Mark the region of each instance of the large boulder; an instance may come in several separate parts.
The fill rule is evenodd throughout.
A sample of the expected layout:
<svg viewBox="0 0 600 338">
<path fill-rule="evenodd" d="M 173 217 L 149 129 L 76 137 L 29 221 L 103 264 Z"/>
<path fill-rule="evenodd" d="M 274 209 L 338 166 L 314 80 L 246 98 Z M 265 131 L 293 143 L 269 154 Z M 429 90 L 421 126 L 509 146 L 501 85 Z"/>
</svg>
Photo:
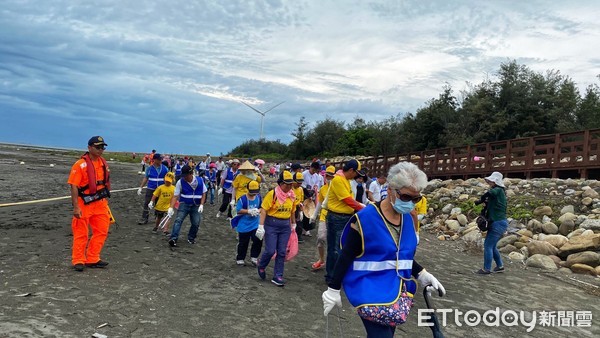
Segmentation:
<svg viewBox="0 0 600 338">
<path fill-rule="evenodd" d="M 459 222 L 455 220 L 448 220 L 444 222 L 448 230 L 454 232 L 458 232 L 460 228 L 461 227 Z"/>
<path fill-rule="evenodd" d="M 551 222 L 547 222 L 547 223 L 542 224 L 542 229 L 543 233 L 548 234 L 557 234 L 559 229 L 558 230 L 558 226 Z"/>
<path fill-rule="evenodd" d="M 600 196 L 598 192 L 597 192 L 593 189 L 587 189 L 582 193 L 582 197 L 586 197 L 593 198 L 591 199 L 597 198 Z"/>
<path fill-rule="evenodd" d="M 600 265 L 600 254 L 592 251 L 582 251 L 584 252 L 575 253 L 568 256 L 566 260 L 566 266 L 569 267 L 575 264 L 583 264 L 595 267 Z"/>
<path fill-rule="evenodd" d="M 544 255 L 538 254 L 534 254 L 526 260 L 526 266 L 531 267 L 540 268 L 544 270 L 552 271 L 556 271 L 558 269 L 554 261 L 549 257 Z"/>
<path fill-rule="evenodd" d="M 565 258 L 571 254 L 584 251 L 596 251 L 600 250 L 600 234 L 595 234 L 588 236 L 577 236 L 570 238 L 568 242 L 561 247 L 558 255 L 562 258 Z"/>
<path fill-rule="evenodd" d="M 555 247 L 559 249 L 565 244 L 568 242 L 568 238 L 562 235 L 549 235 L 544 238 L 544 241 L 549 243 Z"/>
<path fill-rule="evenodd" d="M 577 216 L 571 212 L 567 212 L 563 214 L 558 218 L 558 222 L 560 223 L 564 223 L 563 222 L 568 220 L 573 221 L 578 218 L 577 217 Z"/>
<path fill-rule="evenodd" d="M 574 230 L 575 224 L 573 220 L 564 220 L 559 227 L 559 234 L 566 236 L 571 232 Z"/>
<path fill-rule="evenodd" d="M 525 257 L 522 253 L 518 252 L 510 252 L 508 255 L 509 259 L 514 260 L 512 261 L 517 261 L 521 262 L 524 261 Z"/>
<path fill-rule="evenodd" d="M 558 249 L 549 243 L 544 241 L 539 241 L 533 240 L 527 244 L 527 248 L 530 255 L 532 256 L 538 254 L 549 256 L 550 255 L 557 255 L 559 251 Z"/>
<path fill-rule="evenodd" d="M 500 239 L 497 244 L 497 248 L 501 248 L 507 245 L 511 245 L 515 243 L 518 239 L 517 235 L 510 235 Z"/>
<path fill-rule="evenodd" d="M 570 267 L 570 269 L 575 273 L 585 274 L 589 274 L 595 276 L 596 276 L 596 272 L 594 268 L 588 265 L 582 264 L 575 264 Z"/>
<path fill-rule="evenodd" d="M 515 246 L 511 244 L 508 244 L 503 247 L 499 249 L 499 252 L 506 254 L 510 254 L 509 253 L 518 251 L 518 250 Z"/>
<path fill-rule="evenodd" d="M 480 232 L 478 231 L 471 231 L 463 236 L 462 239 L 465 243 L 466 245 L 476 247 L 482 247 L 482 237 Z"/>
<path fill-rule="evenodd" d="M 552 215 L 552 208 L 549 206 L 539 206 L 541 207 L 537 207 L 533 212 L 534 215 L 537 216 L 541 216 L 545 215 L 548 216 Z"/>
<path fill-rule="evenodd" d="M 465 215 L 461 213 L 456 216 L 457 220 L 460 224 L 462 226 L 464 226 L 468 224 L 468 220 L 466 216 Z"/>
<path fill-rule="evenodd" d="M 581 223 L 579 227 L 583 229 L 588 229 L 594 231 L 600 231 L 600 219 L 591 219 L 589 218 L 587 219 Z"/>
</svg>

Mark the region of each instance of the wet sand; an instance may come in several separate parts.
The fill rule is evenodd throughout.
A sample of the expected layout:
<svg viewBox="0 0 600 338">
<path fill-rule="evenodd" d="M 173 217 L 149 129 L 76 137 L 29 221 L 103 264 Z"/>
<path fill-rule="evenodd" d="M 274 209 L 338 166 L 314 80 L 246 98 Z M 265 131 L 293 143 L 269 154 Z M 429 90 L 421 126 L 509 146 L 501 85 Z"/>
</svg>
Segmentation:
<svg viewBox="0 0 600 338">
<path fill-rule="evenodd" d="M 239 267 L 235 264 L 236 236 L 225 220 L 215 218 L 217 206 L 206 205 L 196 245 L 189 245 L 184 239 L 175 251 L 169 249 L 165 237 L 151 232 L 152 225 L 136 225 L 141 213 L 142 198 L 132 190 L 113 193 L 109 203 L 118 224 L 112 227 L 101 257 L 111 264 L 105 269 L 87 269 L 82 273 L 75 272 L 70 266 L 71 230 L 71 207 L 68 199 L 41 203 L 0 208 L 0 337 L 89 337 L 95 333 L 120 337 L 325 337 L 326 320 L 322 313 L 321 293 L 326 289 L 322 272 L 310 272 L 310 263 L 316 259 L 315 238 L 306 237 L 296 258 L 286 264 L 285 277 L 288 284 L 281 289 L 266 281 L 260 281 L 253 266 Z M 443 330 L 447 337 L 592 337 L 600 335 L 600 297 L 593 294 L 596 289 L 569 279 L 573 278 L 599 286 L 599 280 L 590 276 L 547 274 L 510 261 L 505 257 L 507 273 L 480 277 L 472 273 L 481 266 L 482 254 L 464 251 L 461 242 L 440 242 L 431 234 L 423 233 L 417 257 L 418 261 L 438 278 L 447 289 L 447 297 L 434 299 L 438 307 L 484 312 L 492 309 L 534 311 L 592 311 L 592 327 L 537 327 L 529 334 L 524 326 L 505 327 L 457 326 L 452 319 Z M 0 204 L 68 195 L 67 176 L 75 158 L 51 151 L 41 152 L 14 146 L 0 145 Z M 113 190 L 137 187 L 141 181 L 138 164 L 111 163 Z M 340 320 L 344 337 L 366 337 L 361 321 L 344 297 Z M 417 326 L 417 309 L 425 307 L 420 291 L 408 321 L 397 329 L 397 337 L 431 337 L 429 328 Z M 335 308 L 329 319 L 330 337 L 340 337 Z M 189 219 L 183 225 L 181 236 L 185 236 L 189 227 Z M 268 279 L 272 274 L 272 262 L 267 272 Z"/>
</svg>

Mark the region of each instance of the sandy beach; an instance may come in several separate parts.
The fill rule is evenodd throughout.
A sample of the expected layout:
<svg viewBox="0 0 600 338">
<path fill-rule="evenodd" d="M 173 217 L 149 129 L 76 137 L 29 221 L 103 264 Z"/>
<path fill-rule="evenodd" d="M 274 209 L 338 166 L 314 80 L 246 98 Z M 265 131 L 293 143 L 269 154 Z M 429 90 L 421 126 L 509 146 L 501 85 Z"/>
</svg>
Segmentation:
<svg viewBox="0 0 600 338">
<path fill-rule="evenodd" d="M 109 203 L 117 222 L 111 229 L 101 257 L 111 264 L 105 269 L 87 269 L 81 273 L 75 272 L 70 265 L 71 243 L 71 208 L 69 199 L 4 207 L 0 207 L 0 337 L 90 337 L 95 333 L 113 337 L 325 337 L 327 324 L 322 309 L 321 293 L 326 289 L 322 272 L 310 272 L 310 266 L 316 257 L 315 238 L 306 237 L 297 257 L 286 264 L 285 277 L 288 283 L 283 289 L 259 279 L 253 266 L 238 267 L 235 263 L 236 236 L 225 219 L 215 217 L 218 206 L 206 205 L 195 246 L 180 240 L 180 247 L 173 251 L 169 249 L 165 236 L 152 233 L 153 224 L 137 225 L 142 209 L 142 198 L 133 190 L 112 193 Z M 493 309 L 521 311 L 589 311 L 592 316 L 591 327 L 568 326 L 536 327 L 530 332 L 522 325 L 496 327 L 457 325 L 451 319 L 443 330 L 447 337 L 600 337 L 600 314 L 599 279 L 589 276 L 546 273 L 506 260 L 506 273 L 479 277 L 472 272 L 481 266 L 482 254 L 465 251 L 461 242 L 438 242 L 433 234 L 423 233 L 416 260 L 443 283 L 448 297 L 434 299 L 437 307 L 485 312 Z M 9 145 L 0 145 L 0 204 L 68 196 L 67 176 L 76 157 L 49 150 L 43 151 Z M 329 319 L 329 337 L 340 337 L 340 324 L 345 337 L 365 337 L 362 322 L 344 297 L 339 319 L 335 309 Z M 137 164 L 110 162 L 113 190 L 138 187 L 142 177 Z M 425 307 L 420 290 L 407 323 L 397 329 L 397 337 L 432 337 L 429 328 L 417 326 L 418 309 Z M 186 236 L 190 219 L 183 224 L 182 235 Z M 268 279 L 272 274 L 272 262 L 267 271 Z"/>
</svg>

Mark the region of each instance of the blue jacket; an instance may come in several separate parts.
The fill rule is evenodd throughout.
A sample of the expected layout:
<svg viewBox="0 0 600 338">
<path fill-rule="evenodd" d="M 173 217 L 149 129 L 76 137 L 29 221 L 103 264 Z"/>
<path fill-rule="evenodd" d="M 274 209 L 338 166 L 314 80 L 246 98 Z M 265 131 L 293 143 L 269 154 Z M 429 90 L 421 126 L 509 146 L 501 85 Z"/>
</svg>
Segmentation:
<svg viewBox="0 0 600 338">
<path fill-rule="evenodd" d="M 416 284 L 411 275 L 414 255 L 417 247 L 417 235 L 411 214 L 404 214 L 402 220 L 400 242 L 397 246 L 398 237 L 396 233 L 392 233 L 386 225 L 382 213 L 373 205 L 369 205 L 354 215 L 344 229 L 341 240 L 343 246 L 350 230 L 350 223 L 356 223 L 363 236 L 363 253 L 357 257 L 349 268 L 343 280 L 343 286 L 349 302 L 355 307 L 370 305 L 391 305 L 399 299 L 404 285 L 409 296 L 412 297 L 416 291 Z"/>
</svg>

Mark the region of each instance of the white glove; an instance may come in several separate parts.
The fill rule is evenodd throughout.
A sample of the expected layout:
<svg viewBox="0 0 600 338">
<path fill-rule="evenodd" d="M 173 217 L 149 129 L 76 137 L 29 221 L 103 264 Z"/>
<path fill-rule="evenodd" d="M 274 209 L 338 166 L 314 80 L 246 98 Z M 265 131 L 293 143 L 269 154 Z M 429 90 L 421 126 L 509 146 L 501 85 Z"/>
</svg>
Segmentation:
<svg viewBox="0 0 600 338">
<path fill-rule="evenodd" d="M 265 234 L 264 225 L 259 225 L 258 229 L 256 231 L 255 236 L 260 240 L 262 240 L 263 239 Z"/>
<path fill-rule="evenodd" d="M 299 214 L 298 221 L 302 221 L 304 217 L 304 216 L 303 212 L 300 212 Z"/>
<path fill-rule="evenodd" d="M 253 217 L 259 216 L 260 212 L 257 208 L 253 208 L 248 210 L 248 214 Z"/>
<path fill-rule="evenodd" d="M 154 207 L 154 202 L 152 201 L 150 201 L 148 205 L 148 208 L 152 210 Z"/>
<path fill-rule="evenodd" d="M 171 217 L 174 215 L 174 209 L 171 207 L 170 206 L 167 212 L 167 214 L 170 218 Z"/>
<path fill-rule="evenodd" d="M 235 205 L 235 201 L 233 200 L 228 204 L 232 207 L 236 206 Z"/>
<path fill-rule="evenodd" d="M 201 204 L 198 209 L 199 214 L 200 213 L 203 213 L 203 208 L 204 208 L 203 204 Z"/>
<path fill-rule="evenodd" d="M 217 194 L 218 196 L 222 194 L 222 190 L 224 189 L 220 188 L 219 188 L 217 192 Z"/>
<path fill-rule="evenodd" d="M 418 220 L 421 221 L 424 217 L 426 215 L 422 214 L 419 214 L 418 216 Z"/>
<path fill-rule="evenodd" d="M 430 285 L 435 289 L 437 290 L 440 297 L 445 295 L 446 291 L 442 284 L 431 274 L 424 269 L 418 274 L 417 281 L 419 282 L 420 286 L 424 288 L 425 287 Z"/>
<path fill-rule="evenodd" d="M 359 203 L 363 209 L 364 207 L 365 209 L 366 205 L 362 203 Z"/>
<path fill-rule="evenodd" d="M 140 188 L 142 187 L 138 188 L 137 193 L 138 196 L 141 196 L 142 194 L 142 188 Z"/>
<path fill-rule="evenodd" d="M 334 307 L 336 304 L 338 307 L 342 307 L 341 297 L 340 294 L 340 290 L 336 290 L 329 287 L 322 295 L 323 304 L 324 312 L 324 316 L 327 316 Z"/>
<path fill-rule="evenodd" d="M 297 223 L 292 223 L 291 226 L 292 231 L 295 231 L 297 225 L 295 224 Z"/>
</svg>

